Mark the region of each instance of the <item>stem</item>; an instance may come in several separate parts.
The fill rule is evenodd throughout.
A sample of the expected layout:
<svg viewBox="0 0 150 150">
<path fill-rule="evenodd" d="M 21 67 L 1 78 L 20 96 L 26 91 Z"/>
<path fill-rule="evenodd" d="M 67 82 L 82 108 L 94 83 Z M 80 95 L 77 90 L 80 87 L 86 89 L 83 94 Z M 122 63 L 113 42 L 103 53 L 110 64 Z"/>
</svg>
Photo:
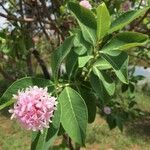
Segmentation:
<svg viewBox="0 0 150 150">
<path fill-rule="evenodd" d="M 72 143 L 72 141 L 70 137 L 69 136 L 69 141 L 68 142 L 69 148 L 70 150 L 74 150 Z"/>
<path fill-rule="evenodd" d="M 69 150 L 74 150 L 74 147 L 73 147 L 71 138 L 65 134 L 64 133 L 63 137 L 66 142 L 68 146 Z"/>
<path fill-rule="evenodd" d="M 139 10 L 141 5 L 143 1 L 143 0 L 141 0 L 139 4 L 138 8 Z"/>
</svg>

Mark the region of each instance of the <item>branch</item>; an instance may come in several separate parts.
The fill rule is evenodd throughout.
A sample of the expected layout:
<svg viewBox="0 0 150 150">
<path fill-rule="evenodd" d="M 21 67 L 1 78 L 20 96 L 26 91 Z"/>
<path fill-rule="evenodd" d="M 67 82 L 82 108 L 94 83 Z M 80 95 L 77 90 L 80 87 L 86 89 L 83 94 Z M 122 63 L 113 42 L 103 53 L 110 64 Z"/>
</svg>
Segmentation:
<svg viewBox="0 0 150 150">
<path fill-rule="evenodd" d="M 6 15 L 0 12 L 0 16 L 7 19 L 8 20 L 10 20 L 22 22 L 32 22 L 36 20 L 27 20 L 22 18 L 18 18 L 14 16 L 8 15 Z"/>
<path fill-rule="evenodd" d="M 143 17 L 141 17 L 141 19 L 135 23 L 132 24 L 130 30 L 129 28 L 130 31 L 135 29 L 142 21 L 146 18 L 150 11 L 150 9 L 148 9 L 146 13 L 145 13 Z"/>
<path fill-rule="evenodd" d="M 47 68 L 45 63 L 41 57 L 40 56 L 39 52 L 34 48 L 30 49 L 32 53 L 36 59 L 40 66 L 46 79 L 50 79 L 50 75 Z"/>
<path fill-rule="evenodd" d="M 150 11 L 150 9 L 147 10 L 147 11 L 141 19 L 135 24 L 133 25 L 136 26 L 137 26 L 146 18 Z"/>
</svg>

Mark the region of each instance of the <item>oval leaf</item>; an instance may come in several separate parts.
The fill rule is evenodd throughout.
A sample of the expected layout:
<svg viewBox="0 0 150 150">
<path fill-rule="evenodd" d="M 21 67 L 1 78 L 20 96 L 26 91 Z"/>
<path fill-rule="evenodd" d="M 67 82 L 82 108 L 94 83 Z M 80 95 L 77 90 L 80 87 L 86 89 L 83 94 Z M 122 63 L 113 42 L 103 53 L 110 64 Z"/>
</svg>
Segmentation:
<svg viewBox="0 0 150 150">
<path fill-rule="evenodd" d="M 69 8 L 73 13 L 78 20 L 82 23 L 88 27 L 95 29 L 96 29 L 96 20 L 94 14 L 90 10 L 85 8 L 81 6 L 77 3 L 69 2 L 68 5 Z"/>
<path fill-rule="evenodd" d="M 121 32 L 123 33 L 118 33 L 116 36 L 111 39 L 111 41 L 102 48 L 102 51 L 120 50 L 126 50 L 130 48 L 137 47 L 135 46 L 140 46 L 144 45 L 147 40 L 148 40 L 148 36 L 144 34 L 135 32 Z"/>
<path fill-rule="evenodd" d="M 105 4 L 106 3 L 103 3 L 99 5 L 96 10 L 97 14 L 97 34 L 98 40 L 102 39 L 106 34 L 108 31 L 111 23 L 110 19 L 110 15 L 108 10 Z"/>
<path fill-rule="evenodd" d="M 72 37 L 67 38 L 64 42 L 59 48 L 54 51 L 51 57 L 52 61 L 51 60 L 52 65 L 52 69 L 53 75 L 55 80 L 57 80 L 58 76 L 58 71 L 60 66 L 62 62 L 66 57 L 69 53 L 73 45 L 74 37 L 75 36 L 70 36 Z"/>
<path fill-rule="evenodd" d="M 150 7 L 147 7 L 139 10 L 129 11 L 120 16 L 114 21 L 112 23 L 110 28 L 109 33 L 112 33 L 113 32 L 121 29 L 130 23 L 137 18 L 143 15 L 149 8 Z"/>
<path fill-rule="evenodd" d="M 108 94 L 111 96 L 114 94 L 115 90 L 115 84 L 112 80 L 105 72 L 101 70 L 102 71 L 99 70 L 95 67 L 93 67 L 93 71 L 95 75 L 100 79 L 98 80 L 101 80 Z"/>
<path fill-rule="evenodd" d="M 115 72 L 117 77 L 124 83 L 128 83 L 128 64 L 129 58 L 127 54 L 128 53 L 117 51 L 112 51 L 110 52 L 114 55 L 106 54 L 102 54 L 102 57 L 111 65 Z"/>
<path fill-rule="evenodd" d="M 85 137 L 87 124 L 88 120 L 88 114 L 86 105 L 83 99 L 82 98 L 76 91 L 69 87 L 66 87 L 61 93 L 59 96 L 59 100 L 61 107 L 61 121 L 62 125 L 69 136 L 76 142 L 81 145 L 84 145 L 85 141 Z"/>
</svg>

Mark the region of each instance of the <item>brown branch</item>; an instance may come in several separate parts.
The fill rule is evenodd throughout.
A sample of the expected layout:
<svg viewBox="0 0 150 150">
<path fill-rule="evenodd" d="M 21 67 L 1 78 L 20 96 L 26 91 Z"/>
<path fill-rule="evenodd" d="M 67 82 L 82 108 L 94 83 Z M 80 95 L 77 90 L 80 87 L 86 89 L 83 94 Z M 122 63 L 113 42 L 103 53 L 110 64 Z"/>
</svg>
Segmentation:
<svg viewBox="0 0 150 150">
<path fill-rule="evenodd" d="M 150 11 L 150 9 L 148 9 L 146 13 L 144 15 L 134 26 L 137 26 L 146 18 Z"/>
<path fill-rule="evenodd" d="M 63 137 L 66 142 L 67 146 L 68 146 L 69 150 L 74 150 L 74 148 L 72 144 L 71 139 L 68 135 L 64 134 Z"/>
<path fill-rule="evenodd" d="M 7 18 L 5 19 L 10 20 L 22 22 L 32 22 L 36 20 L 26 20 L 22 18 L 18 18 L 14 16 L 8 15 L 6 15 L 0 12 L 0 17 Z"/>
<path fill-rule="evenodd" d="M 10 12 L 6 9 L 2 3 L 0 3 L 0 5 L 7 14 L 10 14 Z"/>
<path fill-rule="evenodd" d="M 57 24 L 54 19 L 53 21 L 50 16 L 49 11 L 46 5 L 45 1 L 41 0 L 40 1 L 45 11 L 45 13 L 47 17 L 51 23 L 51 25 L 55 30 L 57 33 L 61 35 L 61 39 L 64 40 L 64 35 L 63 34 L 57 25 Z"/>
<path fill-rule="evenodd" d="M 41 57 L 40 56 L 39 52 L 34 48 L 30 49 L 32 53 L 36 59 L 40 66 L 46 79 L 50 79 L 50 75 L 47 68 L 45 63 Z"/>
<path fill-rule="evenodd" d="M 150 11 L 150 9 L 148 9 L 146 13 L 145 13 L 143 17 L 141 17 L 141 19 L 135 23 L 132 24 L 134 25 L 131 25 L 130 31 L 135 29 L 142 21 L 146 18 Z"/>
<path fill-rule="evenodd" d="M 22 17 L 23 18 L 24 17 L 23 8 L 23 4 L 22 0 L 19 0 L 20 13 L 20 14 Z"/>
</svg>

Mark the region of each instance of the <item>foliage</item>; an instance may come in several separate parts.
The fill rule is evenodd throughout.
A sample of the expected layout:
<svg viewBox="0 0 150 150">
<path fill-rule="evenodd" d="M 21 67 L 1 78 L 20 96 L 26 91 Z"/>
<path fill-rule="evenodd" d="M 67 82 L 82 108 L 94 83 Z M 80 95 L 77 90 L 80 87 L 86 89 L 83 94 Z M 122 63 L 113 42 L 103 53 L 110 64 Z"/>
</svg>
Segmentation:
<svg viewBox="0 0 150 150">
<path fill-rule="evenodd" d="M 51 66 L 52 73 L 49 74 L 47 67 L 38 50 L 36 49 L 35 38 L 31 37 L 38 31 L 36 30 L 32 31 L 32 35 L 28 31 L 32 29 L 30 22 L 34 22 L 36 14 L 32 14 L 32 18 L 28 18 L 21 20 L 13 16 L 9 16 L 12 21 L 12 25 L 16 27 L 10 33 L 15 33 L 15 37 L 7 35 L 8 30 L 4 30 L 1 35 L 2 47 L 2 54 L 6 54 L 11 58 L 15 57 L 15 61 L 22 63 L 21 67 L 24 73 L 24 65 L 28 70 L 28 75 L 32 75 L 37 76 L 32 67 L 32 53 L 41 68 L 46 79 L 42 78 L 32 77 L 22 78 L 14 82 L 1 97 L 1 109 L 10 105 L 15 101 L 11 99 L 13 94 L 20 90 L 30 86 L 36 85 L 40 87 L 48 87 L 50 93 L 57 98 L 59 104 L 57 109 L 54 114 L 54 119 L 49 129 L 45 130 L 43 134 L 39 133 L 33 133 L 31 150 L 44 150 L 49 149 L 58 134 L 67 137 L 68 144 L 70 149 L 78 148 L 80 146 L 85 146 L 86 130 L 88 123 L 92 123 L 95 119 L 96 113 L 96 109 L 100 110 L 101 115 L 105 117 L 111 130 L 117 126 L 122 132 L 123 128 L 123 125 L 127 119 L 134 117 L 139 111 L 134 108 L 135 104 L 134 100 L 132 100 L 132 94 L 134 91 L 134 82 L 133 77 L 128 75 L 129 56 L 126 50 L 130 50 L 136 47 L 146 47 L 149 40 L 149 36 L 138 31 L 131 31 L 134 24 L 131 24 L 136 19 L 144 15 L 149 11 L 149 7 L 145 7 L 137 10 L 133 10 L 122 14 L 118 13 L 119 16 L 113 14 L 115 10 L 116 5 L 113 11 L 108 9 L 108 3 L 103 2 L 91 10 L 83 7 L 76 2 L 68 2 L 61 6 L 62 1 L 56 3 L 59 7 L 52 5 L 52 10 L 60 8 L 55 15 L 54 22 L 50 16 L 45 1 L 40 1 L 40 5 L 46 10 L 41 12 L 37 22 L 43 30 L 43 33 L 49 42 L 49 37 L 42 23 L 49 19 L 50 26 L 52 26 L 57 33 L 53 38 L 59 37 L 55 41 L 59 41 L 55 48 L 59 45 L 57 49 L 52 52 L 49 66 Z M 71 21 L 77 20 L 76 21 L 75 25 L 70 25 L 68 31 L 64 37 L 61 30 L 61 23 L 55 22 L 63 19 L 57 15 L 63 11 L 63 6 L 68 10 L 63 13 L 64 17 L 69 10 L 69 16 Z M 122 92 L 129 90 L 131 91 L 126 104 L 122 99 L 121 94 L 118 94 L 118 83 L 122 82 Z M 104 110 L 105 105 L 111 109 L 111 114 L 106 114 Z M 65 66 L 66 70 L 62 74 L 62 66 Z M 126 32 L 126 27 L 130 24 L 130 29 Z M 10 7 L 10 11 L 15 11 L 15 9 Z M 36 4 L 35 9 L 40 8 Z M 19 76 L 26 76 L 23 74 L 19 74 Z M 75 144 L 73 146 L 71 138 Z M 7 76 L 6 75 L 3 71 L 3 76 Z M 14 80 L 19 77 L 15 76 Z M 22 22 L 27 22 L 27 25 Z M 71 14 L 75 17 L 73 19 Z M 64 38 L 68 35 L 68 38 Z M 120 99 L 118 102 L 118 96 Z M 18 21 L 22 23 L 19 24 Z"/>
</svg>

